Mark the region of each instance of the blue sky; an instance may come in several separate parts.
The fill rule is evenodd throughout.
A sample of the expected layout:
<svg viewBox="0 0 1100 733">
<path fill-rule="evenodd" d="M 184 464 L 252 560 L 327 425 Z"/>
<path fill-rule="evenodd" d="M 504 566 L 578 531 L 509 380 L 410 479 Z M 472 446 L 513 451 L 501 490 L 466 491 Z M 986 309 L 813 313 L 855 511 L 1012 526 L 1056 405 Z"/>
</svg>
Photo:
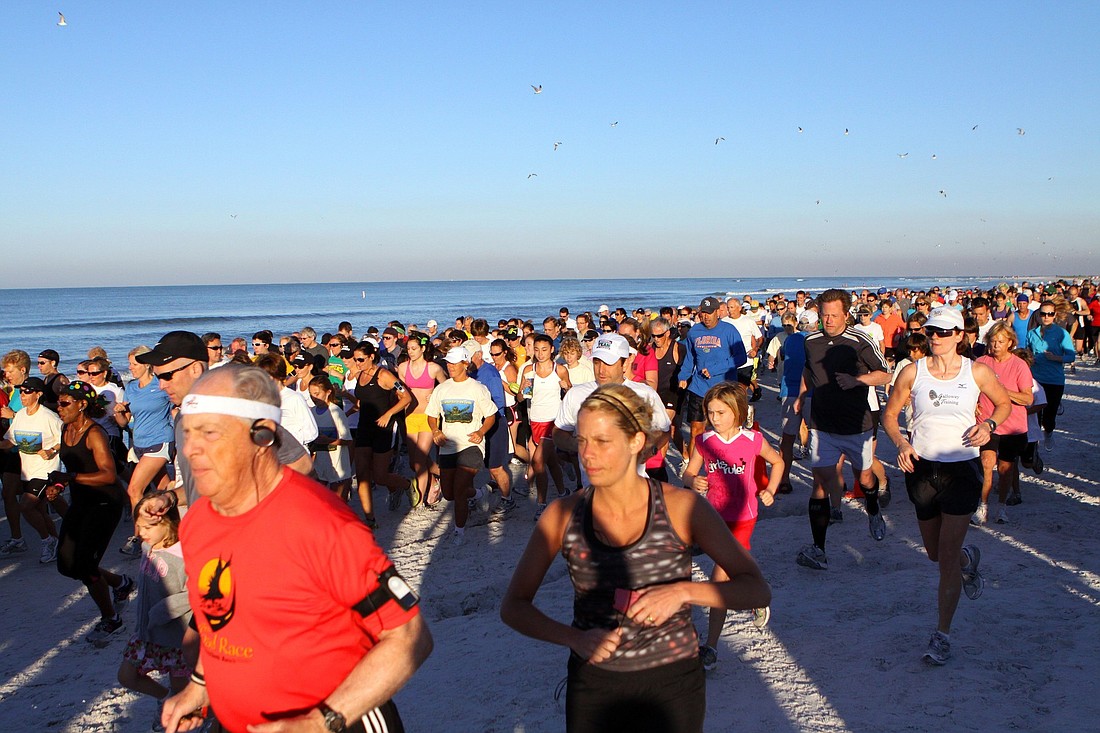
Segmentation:
<svg viewBox="0 0 1100 733">
<path fill-rule="evenodd" d="M 51 252 L 48 276 L 11 269 L 5 286 L 620 276 L 1012 274 L 1072 274 L 1096 271 L 1100 212 L 1100 109 L 1100 3 L 434 3 L 219 2 L 145 3 L 5 0 L 0 6 L 0 249 Z"/>
</svg>

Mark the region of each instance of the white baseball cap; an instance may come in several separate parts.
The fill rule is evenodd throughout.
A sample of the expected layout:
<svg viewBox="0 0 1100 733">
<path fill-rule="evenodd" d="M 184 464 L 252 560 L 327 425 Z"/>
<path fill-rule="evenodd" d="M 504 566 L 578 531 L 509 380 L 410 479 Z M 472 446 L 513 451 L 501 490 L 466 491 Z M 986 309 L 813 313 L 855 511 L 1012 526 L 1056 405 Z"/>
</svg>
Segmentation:
<svg viewBox="0 0 1100 733">
<path fill-rule="evenodd" d="M 627 340 L 624 336 L 614 333 L 603 334 L 596 340 L 591 353 L 592 359 L 598 359 L 608 364 L 613 364 L 621 359 L 630 357 L 631 349 Z"/>
<path fill-rule="evenodd" d="M 952 329 L 960 331 L 964 330 L 964 320 L 961 312 L 955 308 L 951 307 L 940 307 L 931 311 L 929 319 L 925 322 L 925 328 L 930 327 L 944 329 Z"/>
</svg>

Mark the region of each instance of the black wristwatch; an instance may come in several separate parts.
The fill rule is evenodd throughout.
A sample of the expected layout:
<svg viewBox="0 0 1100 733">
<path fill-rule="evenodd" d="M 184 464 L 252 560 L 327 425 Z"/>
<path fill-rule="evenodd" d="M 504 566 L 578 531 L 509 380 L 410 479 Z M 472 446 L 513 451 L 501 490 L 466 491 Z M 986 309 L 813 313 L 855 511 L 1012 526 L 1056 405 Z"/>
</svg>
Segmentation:
<svg viewBox="0 0 1100 733">
<path fill-rule="evenodd" d="M 987 418 L 984 422 L 989 428 L 991 433 L 995 432 L 998 426 L 998 424 L 991 418 Z"/>
<path fill-rule="evenodd" d="M 334 710 L 322 700 L 316 707 L 322 713 L 326 729 L 334 733 L 341 733 L 347 730 L 347 725 L 345 717 L 340 713 Z"/>
</svg>

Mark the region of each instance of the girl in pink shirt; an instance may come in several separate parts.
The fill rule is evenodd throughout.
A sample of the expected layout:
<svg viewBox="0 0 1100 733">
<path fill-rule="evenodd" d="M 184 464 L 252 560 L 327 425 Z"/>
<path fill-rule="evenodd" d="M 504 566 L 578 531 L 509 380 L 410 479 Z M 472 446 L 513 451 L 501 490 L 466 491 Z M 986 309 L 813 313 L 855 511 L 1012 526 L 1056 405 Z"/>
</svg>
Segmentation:
<svg viewBox="0 0 1100 733">
<path fill-rule="evenodd" d="M 696 437 L 694 451 L 683 476 L 684 485 L 704 495 L 726 522 L 732 534 L 747 550 L 751 549 L 751 538 L 758 515 L 758 502 L 770 507 L 774 500 L 774 490 L 759 486 L 757 480 L 757 460 L 762 459 L 770 465 L 768 487 L 780 486 L 784 465 L 781 454 L 767 442 L 762 433 L 752 427 L 745 428 L 748 405 L 746 389 L 740 384 L 724 382 L 711 388 L 704 397 L 703 404 L 710 429 Z M 709 655 L 716 663 L 716 645 L 725 621 L 726 610 L 714 608 L 710 611 L 707 641 L 700 651 L 706 668 Z M 770 619 L 770 608 L 753 609 L 753 624 L 762 629 Z M 712 580 L 717 583 L 727 579 L 722 570 L 716 566 Z"/>
</svg>

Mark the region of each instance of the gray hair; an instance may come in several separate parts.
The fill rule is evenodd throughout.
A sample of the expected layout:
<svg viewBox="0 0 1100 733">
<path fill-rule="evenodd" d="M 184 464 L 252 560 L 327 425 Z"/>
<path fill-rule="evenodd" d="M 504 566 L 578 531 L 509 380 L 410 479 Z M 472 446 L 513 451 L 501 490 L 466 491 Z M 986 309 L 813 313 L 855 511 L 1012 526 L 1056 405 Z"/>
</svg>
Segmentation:
<svg viewBox="0 0 1100 733">
<path fill-rule="evenodd" d="M 304 326 L 306 327 L 301 328 L 299 332 L 303 338 L 316 338 L 316 330 L 309 326 Z"/>
<path fill-rule="evenodd" d="M 216 369 L 207 371 L 196 381 L 193 387 L 193 391 L 197 391 L 207 381 L 229 377 L 231 381 L 231 396 L 281 407 L 281 399 L 278 386 L 268 373 L 259 367 L 248 365 L 230 363 Z"/>
</svg>

